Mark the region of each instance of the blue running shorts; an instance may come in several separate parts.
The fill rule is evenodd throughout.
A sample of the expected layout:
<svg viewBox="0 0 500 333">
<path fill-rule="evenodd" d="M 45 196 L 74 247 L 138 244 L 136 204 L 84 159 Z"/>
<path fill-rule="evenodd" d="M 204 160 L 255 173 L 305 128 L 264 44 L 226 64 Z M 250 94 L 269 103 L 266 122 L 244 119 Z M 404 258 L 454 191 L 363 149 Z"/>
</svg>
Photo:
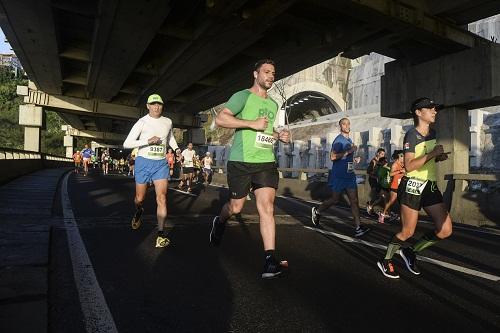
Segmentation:
<svg viewBox="0 0 500 333">
<path fill-rule="evenodd" d="M 163 179 L 170 180 L 169 167 L 166 159 L 156 160 L 148 159 L 140 156 L 135 159 L 135 182 L 139 184 L 145 184 L 157 180 Z"/>
<path fill-rule="evenodd" d="M 335 192 L 339 193 L 346 189 L 357 189 L 357 187 L 356 178 L 338 178 L 332 177 L 332 178 L 329 182 L 329 186 L 333 192 Z"/>
</svg>

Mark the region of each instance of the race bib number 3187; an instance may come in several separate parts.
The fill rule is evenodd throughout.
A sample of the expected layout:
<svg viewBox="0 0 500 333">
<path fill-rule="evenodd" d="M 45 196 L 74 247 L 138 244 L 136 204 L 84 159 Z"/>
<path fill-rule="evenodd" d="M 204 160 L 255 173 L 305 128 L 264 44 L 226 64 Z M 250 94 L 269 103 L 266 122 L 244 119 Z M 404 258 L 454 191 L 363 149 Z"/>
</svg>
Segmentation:
<svg viewBox="0 0 500 333">
<path fill-rule="evenodd" d="M 165 154 L 165 149 L 163 145 L 152 145 L 148 147 L 148 156 L 164 156 Z"/>
<path fill-rule="evenodd" d="M 276 140 L 272 135 L 269 135 L 261 132 L 257 132 L 255 142 L 255 147 L 260 148 L 272 148 Z"/>
</svg>

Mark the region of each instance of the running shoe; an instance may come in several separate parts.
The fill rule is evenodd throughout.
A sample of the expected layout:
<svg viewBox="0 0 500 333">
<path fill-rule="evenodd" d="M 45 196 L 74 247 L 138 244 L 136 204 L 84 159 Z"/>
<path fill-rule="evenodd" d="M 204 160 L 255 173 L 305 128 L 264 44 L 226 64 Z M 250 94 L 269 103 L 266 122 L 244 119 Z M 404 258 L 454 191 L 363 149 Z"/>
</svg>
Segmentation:
<svg viewBox="0 0 500 333">
<path fill-rule="evenodd" d="M 167 237 L 158 235 L 156 241 L 156 248 L 162 248 L 168 246 L 170 244 L 170 240 Z"/>
<path fill-rule="evenodd" d="M 416 275 L 420 275 L 420 271 L 416 265 L 416 256 L 414 252 L 411 248 L 404 248 L 400 250 L 400 254 L 404 261 L 407 267 L 410 272 Z"/>
<path fill-rule="evenodd" d="M 391 212 L 390 215 L 389 222 L 391 222 L 398 221 L 400 217 L 399 216 L 398 214 Z"/>
<path fill-rule="evenodd" d="M 359 226 L 359 227 L 355 229 L 354 233 L 354 237 L 360 237 L 370 231 L 370 229 L 369 228 L 362 225 Z"/>
<path fill-rule="evenodd" d="M 210 243 L 215 246 L 219 246 L 222 240 L 222 237 L 224 233 L 225 227 L 225 223 L 220 222 L 219 217 L 219 216 L 214 217 L 214 218 L 212 222 L 212 226 L 209 237 Z"/>
<path fill-rule="evenodd" d="M 276 277 L 282 273 L 283 272 L 282 268 L 288 268 L 288 262 L 286 261 L 281 261 L 279 262 L 272 256 L 268 258 L 267 257 L 264 267 L 262 275 L 261 275 L 263 279 L 270 279 Z"/>
<path fill-rule="evenodd" d="M 311 212 L 311 220 L 314 226 L 319 227 L 320 225 L 320 217 L 321 217 L 316 207 L 312 207 Z"/>
<path fill-rule="evenodd" d="M 144 210 L 142 207 L 137 209 L 131 222 L 131 226 L 133 230 L 136 230 L 141 226 L 142 222 L 142 214 Z"/>
<path fill-rule="evenodd" d="M 381 271 L 386 277 L 395 279 L 399 278 L 399 276 L 396 272 L 394 268 L 394 266 L 391 260 L 385 259 L 379 259 L 381 260 L 377 261 L 377 265 Z"/>
<path fill-rule="evenodd" d="M 378 215 L 378 223 L 383 224 L 384 224 L 384 220 L 385 216 L 382 212 L 379 212 Z"/>
</svg>

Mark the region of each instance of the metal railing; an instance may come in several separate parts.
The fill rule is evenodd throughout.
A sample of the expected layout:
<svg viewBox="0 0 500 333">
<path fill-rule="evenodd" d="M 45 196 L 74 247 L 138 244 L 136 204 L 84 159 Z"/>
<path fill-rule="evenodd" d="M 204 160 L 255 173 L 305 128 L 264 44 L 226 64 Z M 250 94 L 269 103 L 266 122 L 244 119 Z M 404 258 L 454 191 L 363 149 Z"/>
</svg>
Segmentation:
<svg viewBox="0 0 500 333">
<path fill-rule="evenodd" d="M 71 162 L 72 160 L 71 158 L 36 152 L 27 151 L 9 148 L 4 148 L 0 147 L 0 160 L 47 160 L 54 161 Z"/>
</svg>

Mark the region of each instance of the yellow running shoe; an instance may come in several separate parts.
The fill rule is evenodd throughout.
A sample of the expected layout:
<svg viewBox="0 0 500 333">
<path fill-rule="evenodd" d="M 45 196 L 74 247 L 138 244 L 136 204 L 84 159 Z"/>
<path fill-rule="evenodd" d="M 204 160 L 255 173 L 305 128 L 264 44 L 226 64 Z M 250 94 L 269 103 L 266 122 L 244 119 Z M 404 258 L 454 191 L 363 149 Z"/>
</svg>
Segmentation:
<svg viewBox="0 0 500 333">
<path fill-rule="evenodd" d="M 166 237 L 161 236 L 157 236 L 156 243 L 156 247 L 158 248 L 162 248 L 168 246 L 170 244 L 170 240 Z"/>
<path fill-rule="evenodd" d="M 131 226 L 133 230 L 136 230 L 141 226 L 142 222 L 142 214 L 144 210 L 143 208 L 139 208 L 141 209 L 137 209 L 131 222 Z"/>
</svg>

